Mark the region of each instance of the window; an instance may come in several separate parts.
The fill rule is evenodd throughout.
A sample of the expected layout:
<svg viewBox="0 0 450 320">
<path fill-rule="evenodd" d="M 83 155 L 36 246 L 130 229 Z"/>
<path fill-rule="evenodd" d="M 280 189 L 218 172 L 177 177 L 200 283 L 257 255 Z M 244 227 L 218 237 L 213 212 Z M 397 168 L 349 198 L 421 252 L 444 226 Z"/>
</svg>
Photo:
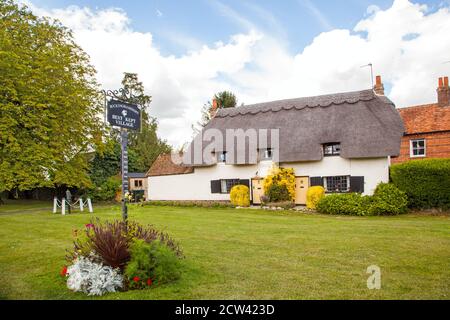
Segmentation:
<svg viewBox="0 0 450 320">
<path fill-rule="evenodd" d="M 426 155 L 426 144 L 425 139 L 417 139 L 415 140 L 410 140 L 410 157 L 425 157 Z"/>
<path fill-rule="evenodd" d="M 240 180 L 238 179 L 224 179 L 219 181 L 221 181 L 221 193 L 226 194 L 230 193 L 231 190 L 233 186 L 238 185 Z"/>
<path fill-rule="evenodd" d="M 143 184 L 142 180 L 134 180 L 134 186 L 137 187 L 142 187 L 143 185 Z"/>
<path fill-rule="evenodd" d="M 225 163 L 226 161 L 226 154 L 228 153 L 224 152 L 220 152 L 219 155 L 218 162 L 220 162 Z"/>
<path fill-rule="evenodd" d="M 324 144 L 323 147 L 324 156 L 331 156 L 340 155 L 340 152 L 341 148 L 340 143 L 327 143 L 329 144 Z"/>
<path fill-rule="evenodd" d="M 324 177 L 324 187 L 327 192 L 349 192 L 350 188 L 350 177 L 348 176 L 334 176 L 330 177 Z"/>
<path fill-rule="evenodd" d="M 221 180 L 221 193 L 227 193 L 227 180 Z"/>
<path fill-rule="evenodd" d="M 264 160 L 268 160 L 272 159 L 273 154 L 273 150 L 269 148 L 270 149 L 265 149 L 264 151 L 263 158 Z"/>
</svg>

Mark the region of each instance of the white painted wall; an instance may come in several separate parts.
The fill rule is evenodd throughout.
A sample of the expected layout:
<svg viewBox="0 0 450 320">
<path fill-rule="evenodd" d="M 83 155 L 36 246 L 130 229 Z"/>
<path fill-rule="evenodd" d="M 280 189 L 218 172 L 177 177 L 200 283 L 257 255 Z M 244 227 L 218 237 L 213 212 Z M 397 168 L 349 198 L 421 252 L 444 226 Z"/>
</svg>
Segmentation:
<svg viewBox="0 0 450 320">
<path fill-rule="evenodd" d="M 263 161 L 254 165 L 245 165 L 239 166 L 220 163 L 212 167 L 195 168 L 194 173 L 190 174 L 152 177 L 148 177 L 148 200 L 229 200 L 229 194 L 212 194 L 210 187 L 210 180 L 229 179 L 250 179 L 257 176 L 262 177 L 266 175 L 272 164 L 270 161 Z M 280 164 L 281 166 L 294 168 L 296 176 L 335 176 L 340 175 L 365 176 L 365 194 L 372 194 L 376 186 L 380 182 L 388 182 L 389 177 L 388 170 L 388 158 L 358 159 L 346 159 L 339 157 L 324 157 L 322 161 Z"/>
<path fill-rule="evenodd" d="M 282 167 L 290 167 L 294 168 L 296 176 L 307 176 L 311 177 L 320 176 L 341 176 L 345 175 L 358 176 L 364 176 L 364 195 L 372 195 L 378 183 L 389 181 L 389 162 L 388 157 L 382 158 L 356 159 L 346 159 L 339 157 L 324 157 L 322 161 L 295 163 L 281 164 Z"/>
</svg>

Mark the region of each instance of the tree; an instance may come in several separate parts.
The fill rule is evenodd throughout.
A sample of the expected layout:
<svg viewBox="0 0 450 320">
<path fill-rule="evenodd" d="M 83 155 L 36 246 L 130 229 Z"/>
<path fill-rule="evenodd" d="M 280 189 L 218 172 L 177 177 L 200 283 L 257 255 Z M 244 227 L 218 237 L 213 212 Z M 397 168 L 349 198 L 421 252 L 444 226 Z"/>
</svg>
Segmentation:
<svg viewBox="0 0 450 320">
<path fill-rule="evenodd" d="M 215 94 L 213 98 L 213 101 L 216 100 L 217 106 L 218 109 L 223 108 L 232 108 L 236 107 L 237 103 L 237 98 L 232 92 L 228 91 L 223 91 Z M 198 132 L 199 130 L 207 125 L 211 119 L 211 114 L 213 107 L 213 102 L 209 100 L 203 107 L 201 111 L 201 121 L 197 123 L 197 127 L 200 129 L 196 129 L 193 125 L 194 132 Z"/>
<path fill-rule="evenodd" d="M 122 88 L 127 90 L 130 94 L 121 96 L 122 100 L 132 103 L 138 104 L 142 110 L 141 132 L 129 131 L 129 146 L 128 150 L 129 168 L 129 172 L 146 172 L 161 153 L 166 153 L 171 151 L 171 147 L 164 141 L 158 138 L 157 133 L 158 124 L 155 118 L 149 116 L 148 111 L 151 101 L 151 96 L 145 94 L 143 84 L 138 79 L 138 75 L 134 73 L 124 73 L 124 77 L 122 81 Z M 119 174 L 121 157 L 120 137 L 118 129 L 109 128 L 109 133 L 105 135 L 106 145 L 106 151 L 96 152 L 92 161 L 91 160 L 90 175 L 91 179 L 97 187 L 102 185 L 111 177 Z"/>
<path fill-rule="evenodd" d="M 88 57 L 74 41 L 71 32 L 56 21 L 34 16 L 27 7 L 17 5 L 11 0 L 2 0 L 0 4 L 0 190 L 27 190 L 38 187 L 64 185 L 80 187 L 87 186 L 91 183 L 87 174 L 88 164 L 87 153 L 94 148 L 100 149 L 103 131 L 98 116 L 102 111 L 101 99 L 95 77 L 95 69 L 90 65 Z"/>
<path fill-rule="evenodd" d="M 166 141 L 159 139 L 157 132 L 158 125 L 157 120 L 149 115 L 148 110 L 152 100 L 151 96 L 145 94 L 143 84 L 138 79 L 138 75 L 135 73 L 125 73 L 122 82 L 123 89 L 127 89 L 132 97 L 129 102 L 138 104 L 142 109 L 142 115 L 141 132 L 136 132 L 130 131 L 129 138 L 129 157 L 130 155 L 129 170 L 131 171 L 146 172 L 161 153 L 167 153 L 171 151 L 171 148 Z"/>
</svg>

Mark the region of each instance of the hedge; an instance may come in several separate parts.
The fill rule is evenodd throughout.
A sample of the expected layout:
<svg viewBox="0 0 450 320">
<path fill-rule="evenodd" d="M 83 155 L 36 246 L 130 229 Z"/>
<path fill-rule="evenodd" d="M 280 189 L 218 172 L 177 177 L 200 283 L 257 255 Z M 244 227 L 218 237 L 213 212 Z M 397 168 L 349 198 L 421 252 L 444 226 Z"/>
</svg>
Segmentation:
<svg viewBox="0 0 450 320">
<path fill-rule="evenodd" d="M 431 208 L 439 208 L 446 209 L 450 208 L 450 159 L 430 159 L 426 160 L 417 160 L 391 166 L 390 175 L 392 182 L 401 190 L 405 192 L 408 197 L 409 206 L 412 208 L 424 209 Z"/>
<path fill-rule="evenodd" d="M 141 203 L 142 206 L 162 206 L 185 207 L 191 207 L 214 208 L 235 208 L 236 206 L 227 201 L 218 201 L 210 200 L 198 201 L 192 200 L 194 201 L 186 200 L 152 200 Z"/>
<path fill-rule="evenodd" d="M 373 196 L 364 196 L 358 193 L 336 194 L 328 195 L 320 199 L 317 205 L 317 211 L 327 214 L 354 215 L 362 216 L 371 215 L 396 215 L 404 213 L 407 211 L 407 197 L 405 193 L 392 184 L 380 183 L 377 187 Z"/>
</svg>

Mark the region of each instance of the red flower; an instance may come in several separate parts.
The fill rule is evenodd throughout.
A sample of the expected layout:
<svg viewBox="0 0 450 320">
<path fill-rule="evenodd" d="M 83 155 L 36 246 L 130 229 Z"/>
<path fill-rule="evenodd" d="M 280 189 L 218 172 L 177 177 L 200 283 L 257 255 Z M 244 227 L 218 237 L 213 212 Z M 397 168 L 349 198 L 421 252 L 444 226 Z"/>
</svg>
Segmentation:
<svg viewBox="0 0 450 320">
<path fill-rule="evenodd" d="M 134 283 L 135 282 L 141 281 L 140 280 L 140 278 L 136 276 L 133 278 Z"/>
<path fill-rule="evenodd" d="M 63 277 L 67 275 L 67 266 L 64 266 L 60 272 L 61 276 L 63 276 Z"/>
<path fill-rule="evenodd" d="M 153 279 L 149 278 L 147 280 L 147 285 L 150 286 L 152 285 L 152 280 Z"/>
</svg>

